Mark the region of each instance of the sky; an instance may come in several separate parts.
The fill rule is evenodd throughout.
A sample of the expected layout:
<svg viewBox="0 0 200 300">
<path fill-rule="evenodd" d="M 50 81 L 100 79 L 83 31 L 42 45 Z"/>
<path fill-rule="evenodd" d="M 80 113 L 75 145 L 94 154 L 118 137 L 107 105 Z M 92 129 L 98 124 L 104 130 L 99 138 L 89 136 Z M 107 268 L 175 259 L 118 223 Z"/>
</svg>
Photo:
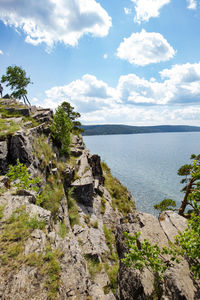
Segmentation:
<svg viewBox="0 0 200 300">
<path fill-rule="evenodd" d="M 32 83 L 28 87 L 28 99 L 34 105 L 55 109 L 60 104 L 64 101 L 68 101 L 81 115 L 80 121 L 84 124 L 122 124 L 143 126 L 168 124 L 175 125 L 200 125 L 200 0 L 72 0 L 0 0 L 0 77 L 5 74 L 8 66 L 20 65 L 31 79 Z M 11 92 L 3 83 L 4 94 Z"/>
</svg>

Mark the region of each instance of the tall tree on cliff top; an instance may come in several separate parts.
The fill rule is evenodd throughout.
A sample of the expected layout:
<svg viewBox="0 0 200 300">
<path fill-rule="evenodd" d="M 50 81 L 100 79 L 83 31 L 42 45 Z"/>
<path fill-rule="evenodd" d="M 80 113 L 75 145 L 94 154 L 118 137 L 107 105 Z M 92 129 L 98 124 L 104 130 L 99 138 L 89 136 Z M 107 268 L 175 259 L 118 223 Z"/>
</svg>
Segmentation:
<svg viewBox="0 0 200 300">
<path fill-rule="evenodd" d="M 24 103 L 30 105 L 30 103 L 27 97 L 27 87 L 31 82 L 30 77 L 27 77 L 26 74 L 25 69 L 24 71 L 21 67 L 15 66 L 10 66 L 7 68 L 6 75 L 2 75 L 1 81 L 2 83 L 7 82 L 6 86 L 11 88 L 10 89 L 13 91 L 11 95 L 12 96 L 18 99 L 23 99 Z"/>
<path fill-rule="evenodd" d="M 72 130 L 71 128 L 72 133 L 77 134 L 79 134 L 85 130 L 81 128 L 81 124 L 80 122 L 75 119 L 77 119 L 81 117 L 81 114 L 79 112 L 75 112 L 74 109 L 75 108 L 71 106 L 70 103 L 69 103 L 65 101 L 65 102 L 62 103 L 61 106 L 64 110 L 67 116 L 71 122 L 72 126 Z"/>
</svg>

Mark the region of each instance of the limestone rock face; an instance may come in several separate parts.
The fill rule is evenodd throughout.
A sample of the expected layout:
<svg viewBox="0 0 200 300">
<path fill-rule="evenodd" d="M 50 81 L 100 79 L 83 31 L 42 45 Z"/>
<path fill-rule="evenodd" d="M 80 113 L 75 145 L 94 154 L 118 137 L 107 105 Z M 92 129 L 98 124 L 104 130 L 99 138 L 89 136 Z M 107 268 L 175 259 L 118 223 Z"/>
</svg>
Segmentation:
<svg viewBox="0 0 200 300">
<path fill-rule="evenodd" d="M 160 287 L 160 295 L 156 294 L 155 285 L 155 279 L 152 273 L 147 269 L 142 270 L 137 270 L 132 267 L 128 269 L 121 261 L 118 276 L 118 281 L 117 300 L 123 300 L 128 299 L 132 300 L 139 299 L 160 299 L 164 300 L 177 299 L 186 299 L 190 300 L 195 299 L 200 299 L 200 286 L 198 282 L 193 280 L 192 275 L 190 272 L 188 263 L 186 260 L 182 260 L 179 264 L 176 263 L 168 268 L 164 274 L 164 280 Z M 142 233 L 138 240 L 148 239 L 153 244 L 159 245 L 160 247 L 167 246 L 169 241 L 173 242 L 175 237 L 179 231 L 183 231 L 187 225 L 186 220 L 182 217 L 171 211 L 166 211 L 160 217 L 160 221 L 151 215 L 143 213 L 137 213 L 129 215 L 127 218 L 121 219 L 121 224 L 117 227 L 116 241 L 119 258 L 123 258 L 124 254 L 127 250 L 124 240 L 123 232 L 126 232 L 134 234 L 139 231 Z"/>
</svg>

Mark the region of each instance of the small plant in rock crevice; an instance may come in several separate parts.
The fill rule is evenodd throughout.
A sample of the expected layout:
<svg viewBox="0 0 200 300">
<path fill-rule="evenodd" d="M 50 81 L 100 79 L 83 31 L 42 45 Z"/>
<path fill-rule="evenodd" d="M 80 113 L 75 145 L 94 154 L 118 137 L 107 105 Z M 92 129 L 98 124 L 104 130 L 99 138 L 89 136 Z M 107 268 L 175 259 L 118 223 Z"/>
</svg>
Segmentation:
<svg viewBox="0 0 200 300">
<path fill-rule="evenodd" d="M 8 177 L 10 178 L 11 182 L 15 181 L 19 181 L 13 184 L 16 186 L 18 190 L 21 189 L 25 189 L 29 190 L 31 189 L 37 191 L 38 191 L 38 189 L 37 185 L 40 181 L 40 178 L 38 177 L 31 179 L 30 178 L 30 174 L 29 174 L 26 166 L 22 163 L 21 164 L 18 158 L 16 166 L 11 165 L 9 166 L 9 170 L 7 174 Z"/>
</svg>

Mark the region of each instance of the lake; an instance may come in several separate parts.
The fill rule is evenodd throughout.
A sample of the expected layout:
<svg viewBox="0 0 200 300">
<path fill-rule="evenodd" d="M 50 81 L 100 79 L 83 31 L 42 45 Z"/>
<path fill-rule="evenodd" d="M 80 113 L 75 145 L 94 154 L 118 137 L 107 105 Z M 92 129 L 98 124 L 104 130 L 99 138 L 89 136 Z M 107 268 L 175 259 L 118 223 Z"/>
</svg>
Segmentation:
<svg viewBox="0 0 200 300">
<path fill-rule="evenodd" d="M 200 132 L 192 132 L 190 133 L 164 133 L 142 134 L 94 136 L 84 136 L 83 138 L 87 148 L 90 150 L 91 154 L 99 154 L 102 160 L 106 162 L 111 169 L 112 174 L 120 180 L 131 192 L 136 203 L 137 210 L 153 214 L 157 214 L 153 207 L 154 204 L 158 203 L 165 198 L 171 198 L 177 201 L 177 207 L 183 198 L 183 193 L 179 192 L 183 186 L 179 181 L 183 178 L 177 175 L 177 170 L 184 164 L 189 163 L 191 154 L 200 154 Z"/>
</svg>

